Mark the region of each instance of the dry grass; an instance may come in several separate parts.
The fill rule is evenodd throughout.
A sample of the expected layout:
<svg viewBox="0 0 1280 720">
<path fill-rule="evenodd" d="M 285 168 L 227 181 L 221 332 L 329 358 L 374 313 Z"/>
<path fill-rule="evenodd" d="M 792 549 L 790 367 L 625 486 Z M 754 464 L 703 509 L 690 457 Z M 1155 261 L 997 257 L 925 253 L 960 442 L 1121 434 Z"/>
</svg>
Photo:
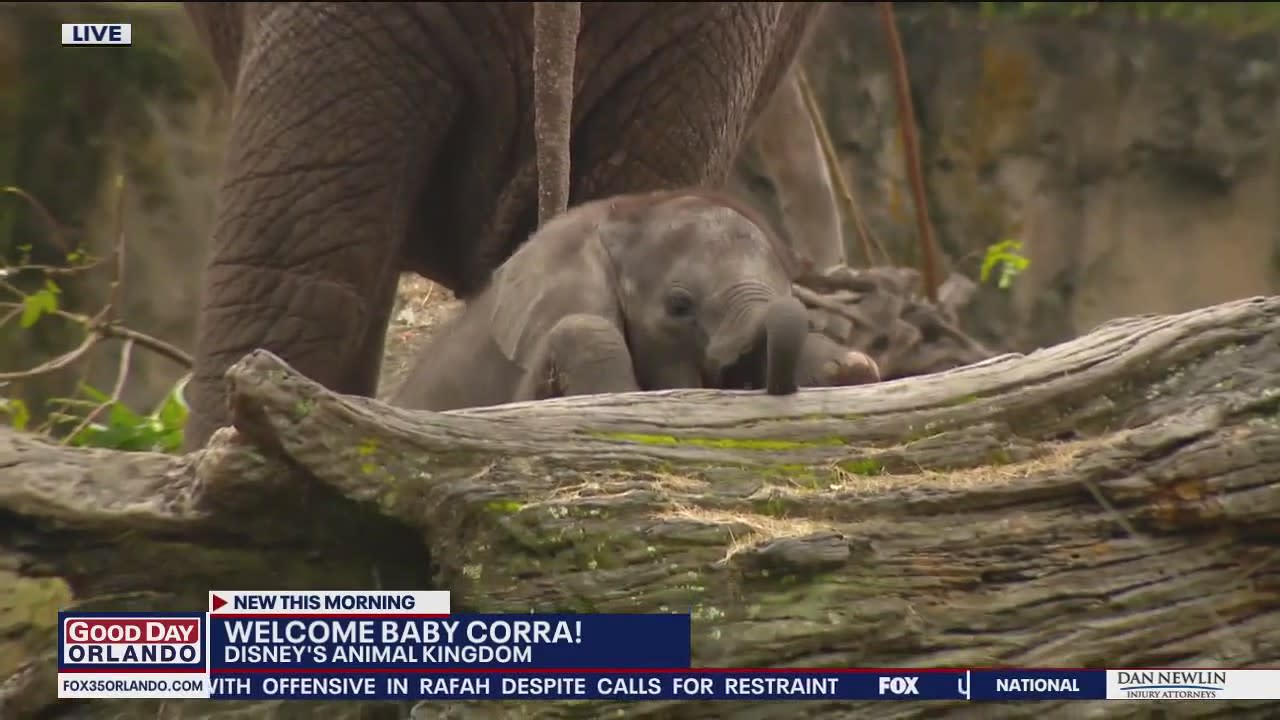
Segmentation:
<svg viewBox="0 0 1280 720">
<path fill-rule="evenodd" d="M 859 475 L 835 466 L 830 467 L 835 483 L 819 492 L 832 495 L 872 495 L 914 486 L 961 492 L 986 487 L 996 487 L 1034 476 L 1042 476 L 1067 470 L 1083 452 L 1099 449 L 1111 443 L 1113 439 L 1063 443 L 1053 446 L 1041 457 L 1025 462 L 1000 466 L 983 466 L 947 472 L 925 471 L 909 474 Z M 740 535 L 731 535 L 732 539 L 721 562 L 726 562 L 737 553 L 760 544 L 787 538 L 803 537 L 832 530 L 831 525 L 818 520 L 770 516 L 753 513 L 702 509 L 675 503 L 671 509 L 659 514 L 657 519 L 745 529 Z M 805 496 L 811 500 L 815 493 L 812 487 L 768 483 L 760 489 L 773 498 Z M 750 499 L 760 500 L 760 494 L 753 494 Z"/>
<path fill-rule="evenodd" d="M 765 542 L 785 538 L 802 537 L 828 531 L 829 525 L 803 518 L 782 518 L 750 513 L 704 509 L 690 506 L 677 506 L 659 515 L 659 519 L 669 521 L 692 522 L 705 525 L 730 528 L 731 541 L 721 562 L 725 562 L 739 552 Z M 735 529 L 744 530 L 741 536 L 734 535 Z"/>
<path fill-rule="evenodd" d="M 892 489 L 920 487 L 959 492 L 1005 485 L 1029 477 L 1049 474 L 1066 470 L 1083 450 L 1100 448 L 1098 440 L 1088 440 L 1052 445 L 1046 444 L 1047 452 L 1032 460 L 1004 465 L 985 465 L 960 470 L 942 471 L 923 470 L 917 473 L 868 475 L 857 474 L 837 466 L 830 468 L 837 482 L 828 489 L 838 494 L 869 495 L 880 494 Z"/>
<path fill-rule="evenodd" d="M 378 396 L 384 398 L 397 387 L 410 368 L 418 350 L 432 334 L 457 312 L 461 305 L 449 291 L 417 275 L 406 274 L 401 277 L 397 293 L 397 299 L 388 330 Z"/>
</svg>

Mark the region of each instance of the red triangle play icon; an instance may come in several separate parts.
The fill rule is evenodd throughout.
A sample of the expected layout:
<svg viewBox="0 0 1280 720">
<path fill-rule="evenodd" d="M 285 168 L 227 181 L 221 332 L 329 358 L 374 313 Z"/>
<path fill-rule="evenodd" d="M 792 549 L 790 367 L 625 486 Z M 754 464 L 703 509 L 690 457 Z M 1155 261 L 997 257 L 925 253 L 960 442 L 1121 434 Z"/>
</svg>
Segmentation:
<svg viewBox="0 0 1280 720">
<path fill-rule="evenodd" d="M 211 595 L 211 612 L 215 612 L 227 604 L 227 601 L 216 595 Z"/>
</svg>

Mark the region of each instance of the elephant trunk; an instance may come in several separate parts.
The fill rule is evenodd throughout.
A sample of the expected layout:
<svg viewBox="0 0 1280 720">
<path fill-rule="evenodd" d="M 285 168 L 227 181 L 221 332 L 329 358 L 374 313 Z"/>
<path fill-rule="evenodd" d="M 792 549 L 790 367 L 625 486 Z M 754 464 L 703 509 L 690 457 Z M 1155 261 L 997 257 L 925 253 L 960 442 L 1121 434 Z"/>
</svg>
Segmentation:
<svg viewBox="0 0 1280 720">
<path fill-rule="evenodd" d="M 708 386 L 725 388 L 760 387 L 762 378 L 765 391 L 774 395 L 792 394 L 797 390 L 797 371 L 803 346 L 809 329 L 807 313 L 802 303 L 790 296 L 775 296 L 766 300 L 743 303 L 733 315 L 727 318 L 713 338 L 708 349 Z"/>
<path fill-rule="evenodd" d="M 808 316 L 804 305 L 794 297 L 781 297 L 770 303 L 765 316 L 766 349 L 765 388 L 767 393 L 773 395 L 786 395 L 795 393 L 798 388 L 797 371 L 803 346 L 809 331 Z"/>
</svg>

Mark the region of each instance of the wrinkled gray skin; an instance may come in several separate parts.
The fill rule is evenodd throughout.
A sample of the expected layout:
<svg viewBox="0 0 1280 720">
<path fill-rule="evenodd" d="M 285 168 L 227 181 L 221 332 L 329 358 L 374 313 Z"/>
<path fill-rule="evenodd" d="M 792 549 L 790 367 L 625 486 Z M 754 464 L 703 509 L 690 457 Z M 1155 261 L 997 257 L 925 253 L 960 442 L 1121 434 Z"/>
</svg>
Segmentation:
<svg viewBox="0 0 1280 720">
<path fill-rule="evenodd" d="M 309 377 L 338 392 L 370 396 L 374 392 L 398 275 L 412 270 L 469 299 L 538 225 L 538 180 L 533 127 L 532 8 L 530 3 L 192 3 L 185 6 L 233 94 L 233 112 L 199 319 L 186 437 L 187 448 L 201 447 L 215 428 L 228 423 L 225 368 L 256 347 L 269 350 Z M 572 205 L 619 194 L 696 186 L 722 186 L 746 132 L 785 73 L 819 12 L 821 3 L 582 3 L 574 66 L 571 109 L 572 161 L 568 186 Z M 548 51 L 547 58 L 568 58 L 568 53 Z"/>
<path fill-rule="evenodd" d="M 431 340 L 391 403 L 417 409 L 444 410 L 570 395 L 678 388 L 752 386 L 778 395 L 795 391 L 809 325 L 804 306 L 790 295 L 789 269 L 770 236 L 735 208 L 700 193 L 666 192 L 616 197 L 580 205 L 554 218 L 495 272 L 492 285 L 470 303 L 444 331 Z"/>
</svg>

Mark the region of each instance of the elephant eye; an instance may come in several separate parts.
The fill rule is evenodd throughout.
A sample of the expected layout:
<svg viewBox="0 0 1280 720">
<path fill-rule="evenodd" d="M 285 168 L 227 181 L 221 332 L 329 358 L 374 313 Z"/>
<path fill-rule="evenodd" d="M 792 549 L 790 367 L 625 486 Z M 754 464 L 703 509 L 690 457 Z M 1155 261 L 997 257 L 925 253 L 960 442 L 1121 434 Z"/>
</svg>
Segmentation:
<svg viewBox="0 0 1280 720">
<path fill-rule="evenodd" d="M 691 293 L 683 288 L 671 288 L 667 293 L 664 299 L 664 303 L 665 309 L 668 315 L 675 318 L 687 318 L 693 314 L 695 302 Z"/>
</svg>

